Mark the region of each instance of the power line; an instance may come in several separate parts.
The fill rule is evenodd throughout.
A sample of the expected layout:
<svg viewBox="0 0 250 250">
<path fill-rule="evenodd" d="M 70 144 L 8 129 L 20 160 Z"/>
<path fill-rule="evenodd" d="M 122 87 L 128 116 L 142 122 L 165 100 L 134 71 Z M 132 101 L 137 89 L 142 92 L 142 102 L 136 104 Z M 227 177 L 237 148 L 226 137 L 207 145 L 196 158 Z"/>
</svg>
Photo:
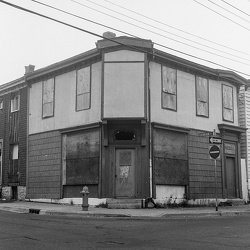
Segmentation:
<svg viewBox="0 0 250 250">
<path fill-rule="evenodd" d="M 118 29 L 116 29 L 112 27 L 104 25 L 82 17 L 71 13 L 49 5 L 43 3 L 35 0 L 32 0 L 32 1 L 42 5 L 56 10 L 66 14 L 71 15 L 75 17 L 79 18 L 83 20 L 88 21 L 95 24 L 111 29 L 122 33 L 136 38 L 141 38 L 130 33 L 125 32 Z M 171 49 L 168 47 L 155 42 L 154 43 L 154 44 L 164 48 Z M 185 55 L 190 56 L 189 54 L 182 52 L 176 51 L 178 50 L 170 49 L 172 50 L 176 52 L 181 53 Z M 197 59 L 199 59 L 198 57 L 192 56 L 193 57 Z"/>
<path fill-rule="evenodd" d="M 208 0 L 208 1 L 222 9 L 237 17 L 249 23 L 250 23 L 250 21 L 245 19 L 245 18 L 242 17 L 238 15 L 231 11 L 230 11 L 223 7 L 215 3 L 210 0 Z"/>
<path fill-rule="evenodd" d="M 159 27 L 154 26 L 131 17 L 121 13 L 113 10 L 102 5 L 96 3 L 90 0 L 85 0 L 87 1 L 103 8 L 108 9 L 108 10 L 116 13 L 131 19 L 144 24 L 146 25 L 154 28 L 177 37 L 200 45 L 207 48 L 232 56 L 243 60 L 249 61 L 248 59 L 240 57 L 230 53 L 225 52 L 220 50 L 203 44 L 192 40 L 175 34 L 159 28 Z M 211 53 L 218 56 L 218 55 L 208 51 L 193 46 L 179 41 L 165 36 L 157 33 L 154 33 L 174 41 L 185 45 L 187 46 L 191 46 L 191 47 L 196 49 L 201 50 L 204 52 Z M 72 1 L 81 5 L 83 5 L 82 4 L 76 1 L 72 0 L 70 1 Z M 232 60 L 229 58 L 223 57 L 226 59 Z M 236 61 L 236 62 L 241 63 L 243 62 Z M 138 28 L 145 29 L 141 27 L 140 27 Z M 90 7 L 85 5 L 84 5 L 86 7 Z M 129 23 L 129 24 L 134 25 L 134 24 Z M 250 67 L 249 63 L 245 65 L 249 65 Z M 115 17 L 111 16 L 114 18 L 117 18 Z M 96 12 L 97 10 L 94 9 Z M 147 28 L 146 30 L 148 31 Z M 149 31 L 152 32 L 154 31 Z M 90 8 L 92 9 L 94 8 Z M 243 64 L 245 64 L 244 62 Z"/>
<path fill-rule="evenodd" d="M 250 14 L 249 14 L 234 6 L 223 0 L 220 1 L 222 1 L 228 5 L 234 8 L 235 9 L 236 9 L 241 12 L 248 16 L 250 16 Z M 249 0 L 249 2 L 250 2 L 250 1 Z"/>
<path fill-rule="evenodd" d="M 95 24 L 101 26 L 114 30 L 120 32 L 124 34 L 130 35 L 130 36 L 139 38 L 139 37 L 134 35 L 130 33 L 125 32 L 118 29 L 116 29 L 112 27 L 105 25 L 99 23 L 77 15 L 71 13 L 60 9 L 52 6 L 35 0 L 30 0 L 32 1 L 39 4 L 56 10 L 61 12 L 78 18 Z M 219 56 L 229 60 L 231 60 L 245 65 L 249 65 L 250 67 L 250 64 L 247 64 L 230 58 L 224 57 L 220 55 Z M 216 53 L 215 55 L 215 53 L 200 49 L 201 50 L 208 53 L 218 56 Z M 165 48 L 167 47 L 158 43 L 154 43 L 157 45 L 161 47 L 165 47 Z M 247 61 L 250 61 L 244 58 L 238 57 L 239 58 L 243 59 Z M 194 48 L 196 48 L 195 46 Z M 231 55 L 230 53 L 229 55 Z"/>
<path fill-rule="evenodd" d="M 201 51 L 229 60 L 234 61 L 238 63 L 250 66 L 249 64 L 243 62 L 230 58 L 226 57 L 204 49 L 198 48 L 194 46 L 180 41 L 166 36 L 154 31 L 147 29 L 135 24 L 113 16 L 101 11 L 95 9 L 91 7 L 84 4 L 78 2 L 74 0 L 69 0 L 75 3 L 88 8 L 95 11 L 123 22 L 133 26 L 147 31 L 165 38 L 173 41 L 184 45 Z M 244 58 L 233 55 L 226 52 L 220 51 L 222 53 L 228 54 L 244 60 L 249 61 L 249 60 Z M 95 4 L 102 7 L 106 9 L 110 9 L 98 4 L 94 3 Z M 120 13 L 119 14 L 127 17 L 129 16 L 127 16 Z M 134 20 L 138 21 L 139 20 L 129 17 Z M 160 46 L 164 47 L 163 45 L 157 44 Z M 213 49 L 219 51 L 219 50 L 212 48 Z M 149 25 L 150 26 L 154 27 L 155 26 Z M 90 2 L 92 1 L 86 0 Z M 111 11 L 113 11 L 112 9 Z M 169 33 L 168 31 L 167 33 Z M 204 46 L 203 44 L 202 46 Z M 205 47 L 207 47 L 206 45 Z"/>
<path fill-rule="evenodd" d="M 56 19 L 39 13 L 22 7 L 2 0 L 0 0 L 1 3 L 8 5 L 12 7 L 41 17 L 47 19 L 64 25 L 78 30 L 103 39 L 108 40 L 114 43 L 125 46 L 134 50 L 136 50 L 154 56 L 154 53 L 149 52 L 145 50 L 132 46 L 125 44 L 122 43 L 112 39 L 106 38 L 93 32 L 78 27 L 61 21 Z M 250 75 L 237 70 L 232 69 L 228 67 L 222 65 L 208 60 L 193 56 L 183 52 L 169 48 L 170 49 L 177 52 L 181 53 L 200 60 L 205 61 L 212 64 L 222 67 L 231 71 L 232 71 L 248 76 L 250 76 Z M 159 55 L 160 58 L 165 59 L 167 59 L 164 57 Z"/>
<path fill-rule="evenodd" d="M 132 10 L 124 7 L 120 5 L 114 3 L 108 0 L 103 0 L 105 1 L 120 8 L 124 9 L 132 13 L 134 13 L 138 15 L 148 19 L 150 20 L 171 28 L 179 31 L 194 37 L 198 38 L 207 42 L 209 42 L 222 47 L 232 50 L 239 53 L 248 55 L 250 55 L 245 52 L 241 51 L 231 48 L 219 43 L 217 43 L 208 39 L 198 36 L 183 30 L 177 28 L 167 24 L 159 21 L 155 19 L 154 19 Z"/>
<path fill-rule="evenodd" d="M 232 22 L 241 27 L 249 31 L 250 31 L 250 29 L 249 29 L 246 27 L 238 23 L 223 15 L 216 11 L 201 3 L 196 0 L 194 0 L 195 2 L 199 4 L 213 12 Z"/>
</svg>

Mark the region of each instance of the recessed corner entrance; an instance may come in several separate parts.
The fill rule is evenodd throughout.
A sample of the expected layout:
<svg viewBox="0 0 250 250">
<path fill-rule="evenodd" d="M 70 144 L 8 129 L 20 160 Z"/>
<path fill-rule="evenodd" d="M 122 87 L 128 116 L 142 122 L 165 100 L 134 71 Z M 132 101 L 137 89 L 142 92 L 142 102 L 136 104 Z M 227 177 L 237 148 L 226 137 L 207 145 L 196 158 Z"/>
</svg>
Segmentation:
<svg viewBox="0 0 250 250">
<path fill-rule="evenodd" d="M 115 173 L 115 196 L 118 198 L 123 198 L 135 197 L 135 149 L 116 149 L 115 152 L 115 162 L 116 166 Z"/>
</svg>

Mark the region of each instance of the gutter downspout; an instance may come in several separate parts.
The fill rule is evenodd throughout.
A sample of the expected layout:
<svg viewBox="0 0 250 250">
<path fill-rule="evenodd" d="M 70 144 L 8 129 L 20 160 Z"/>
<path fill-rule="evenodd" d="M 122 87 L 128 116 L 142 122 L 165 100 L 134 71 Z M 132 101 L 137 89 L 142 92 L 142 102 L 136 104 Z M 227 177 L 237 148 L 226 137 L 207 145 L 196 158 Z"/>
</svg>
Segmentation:
<svg viewBox="0 0 250 250">
<path fill-rule="evenodd" d="M 152 144 L 152 133 L 151 116 L 151 94 L 150 79 L 150 75 L 149 60 L 148 62 L 148 123 L 149 129 L 148 127 L 149 135 L 149 173 L 150 191 L 150 197 L 152 200 L 153 196 L 153 180 L 152 157 L 153 153 L 152 152 L 153 149 Z"/>
</svg>

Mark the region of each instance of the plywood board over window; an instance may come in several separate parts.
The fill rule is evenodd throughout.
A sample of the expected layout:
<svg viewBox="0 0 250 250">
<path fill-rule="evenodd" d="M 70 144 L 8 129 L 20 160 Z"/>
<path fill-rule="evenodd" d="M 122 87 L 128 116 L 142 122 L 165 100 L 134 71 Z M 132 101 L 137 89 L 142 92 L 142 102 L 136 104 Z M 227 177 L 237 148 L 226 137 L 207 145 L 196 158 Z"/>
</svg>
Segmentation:
<svg viewBox="0 0 250 250">
<path fill-rule="evenodd" d="M 50 117 L 54 116 L 54 90 L 55 88 L 54 77 L 43 82 L 43 103 L 42 108 L 43 106 L 42 112 L 42 116 L 43 118 Z"/>
<path fill-rule="evenodd" d="M 233 88 L 231 86 L 223 85 L 222 84 L 222 88 L 223 110 L 223 120 L 232 122 L 234 121 L 234 117 L 233 100 Z"/>
<path fill-rule="evenodd" d="M 99 156 L 100 140 L 99 129 L 93 129 L 72 133 L 66 134 L 64 135 L 63 144 L 63 185 L 79 185 L 94 184 L 98 184 L 99 172 Z"/>
<path fill-rule="evenodd" d="M 164 109 L 168 109 L 176 111 L 177 109 L 177 70 L 164 66 L 162 66 L 162 108 Z"/>
<path fill-rule="evenodd" d="M 196 76 L 196 112 L 197 116 L 209 117 L 209 96 L 208 98 L 209 90 L 208 79 Z"/>
<path fill-rule="evenodd" d="M 81 69 L 77 71 L 77 81 L 76 100 L 76 111 L 90 109 L 91 88 L 91 68 L 90 66 Z"/>
<path fill-rule="evenodd" d="M 153 153 L 154 155 L 154 176 L 155 184 L 160 185 L 188 185 L 188 167 L 187 144 L 187 134 L 163 129 L 154 129 L 153 135 L 154 141 Z"/>
</svg>

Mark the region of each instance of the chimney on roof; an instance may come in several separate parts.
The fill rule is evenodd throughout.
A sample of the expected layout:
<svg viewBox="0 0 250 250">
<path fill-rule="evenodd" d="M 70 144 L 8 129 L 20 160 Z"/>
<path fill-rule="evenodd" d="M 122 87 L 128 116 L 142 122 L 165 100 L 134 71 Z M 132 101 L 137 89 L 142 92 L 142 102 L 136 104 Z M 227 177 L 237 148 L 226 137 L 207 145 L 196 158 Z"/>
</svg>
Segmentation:
<svg viewBox="0 0 250 250">
<path fill-rule="evenodd" d="M 34 72 L 35 66 L 36 65 L 27 65 L 29 66 L 25 66 L 25 74 L 28 74 Z"/>
<path fill-rule="evenodd" d="M 109 31 L 105 32 L 104 31 L 103 36 L 104 38 L 111 39 L 116 37 L 116 34 Z"/>
</svg>

